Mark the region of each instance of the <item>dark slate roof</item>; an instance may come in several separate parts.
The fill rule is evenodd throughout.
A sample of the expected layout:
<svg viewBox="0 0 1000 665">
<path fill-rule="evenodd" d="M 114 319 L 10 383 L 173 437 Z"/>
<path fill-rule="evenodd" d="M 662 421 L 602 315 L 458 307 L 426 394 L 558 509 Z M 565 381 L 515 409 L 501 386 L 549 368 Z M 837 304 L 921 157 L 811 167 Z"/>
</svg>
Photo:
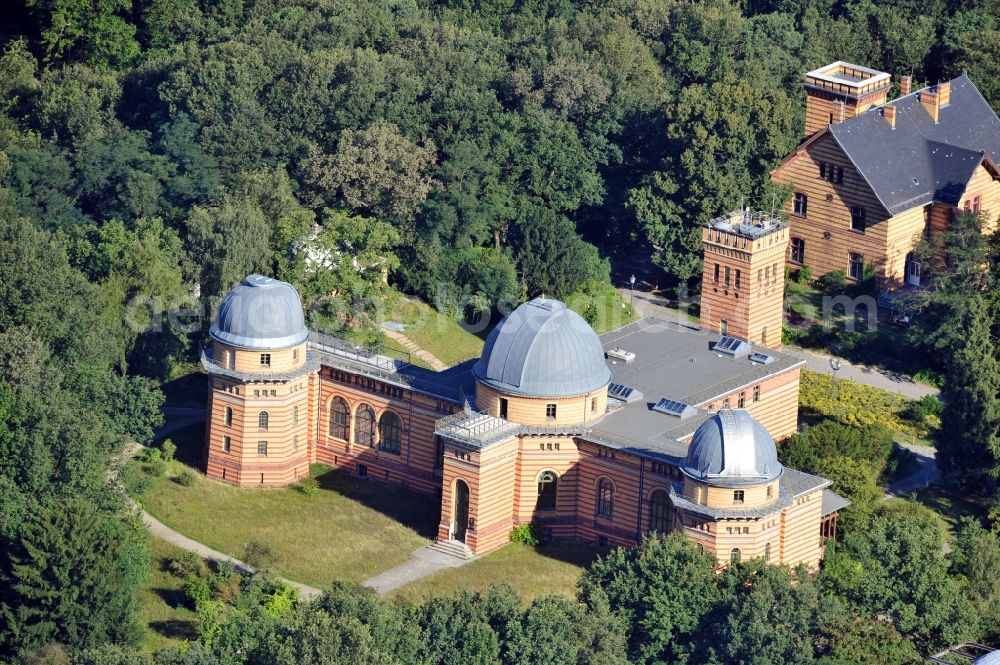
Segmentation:
<svg viewBox="0 0 1000 665">
<path fill-rule="evenodd" d="M 921 90 L 888 103 L 896 108 L 895 130 L 882 115 L 881 107 L 874 107 L 859 116 L 829 127 L 830 133 L 869 185 L 885 209 L 892 215 L 932 202 L 957 205 L 969 180 L 986 155 L 993 164 L 1000 163 L 1000 120 L 967 75 L 963 74 L 950 82 L 950 103 L 939 110 L 939 122 L 935 123 L 919 100 Z"/>
<path fill-rule="evenodd" d="M 828 488 L 823 489 L 822 504 L 822 516 L 827 516 L 851 505 L 851 501 L 837 494 Z"/>
<path fill-rule="evenodd" d="M 381 381 L 461 405 L 470 396 L 474 394 L 474 383 L 471 369 L 474 361 L 470 360 L 441 371 L 435 371 L 420 367 L 358 347 L 338 338 L 311 331 L 309 335 L 309 352 L 323 365 L 370 377 Z"/>
<path fill-rule="evenodd" d="M 481 358 L 474 366 L 473 372 L 480 381 L 500 391 L 519 395 L 552 397 L 582 395 L 602 388 L 608 384 L 611 375 L 605 362 L 601 342 L 589 324 L 558 300 L 536 298 L 521 305 L 498 325 L 487 338 Z"/>
</svg>

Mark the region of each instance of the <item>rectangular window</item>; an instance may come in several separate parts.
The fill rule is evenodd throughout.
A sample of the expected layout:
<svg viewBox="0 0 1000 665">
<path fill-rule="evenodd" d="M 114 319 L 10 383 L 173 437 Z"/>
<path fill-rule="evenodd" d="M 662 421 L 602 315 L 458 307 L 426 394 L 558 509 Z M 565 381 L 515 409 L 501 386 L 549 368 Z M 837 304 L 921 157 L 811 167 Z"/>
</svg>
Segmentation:
<svg viewBox="0 0 1000 665">
<path fill-rule="evenodd" d="M 508 400 L 505 398 L 499 398 L 499 417 L 506 419 L 508 416 Z"/>
<path fill-rule="evenodd" d="M 260 365 L 269 367 L 271 363 L 271 354 L 267 353 L 262 353 L 264 354 L 260 354 Z"/>
<path fill-rule="evenodd" d="M 596 412 L 597 410 L 597 398 L 591 398 L 591 405 L 590 409 L 592 413 Z"/>
<path fill-rule="evenodd" d="M 863 276 L 863 255 L 856 253 L 849 253 L 849 277 L 854 280 L 861 281 Z"/>
<path fill-rule="evenodd" d="M 791 238 L 791 261 L 800 265 L 805 263 L 804 259 L 805 243 L 802 238 Z"/>
<path fill-rule="evenodd" d="M 863 233 L 865 232 L 865 209 L 862 207 L 851 207 L 851 230 L 856 232 Z"/>
<path fill-rule="evenodd" d="M 760 386 L 754 386 L 752 392 L 752 402 L 755 403 L 759 402 L 760 398 Z"/>
<path fill-rule="evenodd" d="M 773 496 L 773 485 L 768 485 L 766 489 L 766 497 L 768 498 L 772 498 Z"/>
<path fill-rule="evenodd" d="M 293 362 L 297 362 L 299 357 L 299 350 L 297 349 L 293 349 L 293 350 L 292 356 Z"/>
<path fill-rule="evenodd" d="M 276 390 L 270 390 L 270 396 L 272 397 L 276 397 Z"/>
<path fill-rule="evenodd" d="M 717 262 L 714 267 L 714 282 L 718 284 L 720 277 L 720 266 Z"/>
<path fill-rule="evenodd" d="M 741 273 L 740 269 L 736 269 L 735 272 L 735 288 L 740 290 L 741 286 Z"/>
<path fill-rule="evenodd" d="M 724 398 L 722 404 L 722 408 L 725 409 L 729 409 L 730 407 L 730 398 Z"/>
<path fill-rule="evenodd" d="M 268 445 L 267 441 L 258 441 L 257 450 L 258 456 L 267 456 L 267 449 Z"/>
<path fill-rule="evenodd" d="M 254 390 L 254 397 L 260 397 L 260 390 Z"/>
<path fill-rule="evenodd" d="M 808 197 L 804 193 L 796 192 L 793 198 L 793 214 L 803 217 L 807 216 Z"/>
<path fill-rule="evenodd" d="M 740 504 L 744 503 L 744 490 L 735 490 L 733 496 L 734 504 Z"/>
<path fill-rule="evenodd" d="M 549 419 L 556 419 L 556 412 L 557 404 L 546 404 L 546 417 Z"/>
<path fill-rule="evenodd" d="M 833 173 L 831 179 L 838 184 L 843 184 L 843 166 L 836 166 L 832 168 Z"/>
<path fill-rule="evenodd" d="M 728 336 L 728 320 L 720 320 L 720 332 L 722 336 Z"/>
<path fill-rule="evenodd" d="M 726 287 L 729 287 L 731 282 L 731 269 L 728 265 L 725 268 L 725 279 L 724 283 Z"/>
<path fill-rule="evenodd" d="M 228 453 L 231 451 L 231 437 L 227 436 L 223 436 L 222 448 L 223 452 Z"/>
<path fill-rule="evenodd" d="M 972 212 L 979 212 L 981 208 L 981 196 L 978 195 L 972 198 Z"/>
<path fill-rule="evenodd" d="M 738 396 L 738 408 L 742 409 L 743 408 L 745 407 L 745 392 L 741 392 Z"/>
<path fill-rule="evenodd" d="M 826 180 L 828 177 L 828 164 L 824 162 L 819 162 L 819 170 L 820 178 Z"/>
</svg>

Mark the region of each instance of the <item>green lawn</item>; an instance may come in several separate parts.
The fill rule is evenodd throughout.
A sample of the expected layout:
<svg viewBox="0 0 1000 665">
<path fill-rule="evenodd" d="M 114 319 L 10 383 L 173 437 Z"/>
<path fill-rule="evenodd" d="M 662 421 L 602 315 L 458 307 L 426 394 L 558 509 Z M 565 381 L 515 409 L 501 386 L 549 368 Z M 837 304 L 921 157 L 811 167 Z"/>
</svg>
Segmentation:
<svg viewBox="0 0 1000 665">
<path fill-rule="evenodd" d="M 269 489 L 238 488 L 208 479 L 196 472 L 193 484 L 187 488 L 176 481 L 178 474 L 189 469 L 179 462 L 171 462 L 165 475 L 155 479 L 139 499 L 150 513 L 179 532 L 224 553 L 240 557 L 247 542 L 259 542 L 271 552 L 266 566 L 291 579 L 321 588 L 336 579 L 359 582 L 407 560 L 414 550 L 430 541 L 435 533 L 440 510 L 437 500 L 412 493 L 399 486 L 363 480 L 345 472 L 320 465 L 313 466 L 312 474 L 320 480 L 320 489 L 309 496 L 294 487 Z"/>
<path fill-rule="evenodd" d="M 140 598 L 142 605 L 140 620 L 146 627 L 143 643 L 144 649 L 151 653 L 168 647 L 180 642 L 197 638 L 195 613 L 184 606 L 183 579 L 170 574 L 166 567 L 167 561 L 182 554 L 183 550 L 155 537 L 151 537 L 151 556 L 149 577 L 141 590 Z"/>
<path fill-rule="evenodd" d="M 577 579 L 585 566 L 589 565 L 601 551 L 594 546 L 577 543 L 557 543 L 534 548 L 520 543 L 511 543 L 496 551 L 459 568 L 446 570 L 406 585 L 394 593 L 394 597 L 410 602 L 419 602 L 429 595 L 448 595 L 460 589 L 472 591 L 484 591 L 492 585 L 508 583 L 518 590 L 526 604 L 537 596 L 550 593 L 560 593 L 575 597 Z"/>
<path fill-rule="evenodd" d="M 621 296 L 618 290 L 609 285 L 596 294 L 590 295 L 578 292 L 566 298 L 566 305 L 587 320 L 598 334 L 617 329 L 635 320 L 636 316 L 629 305 Z M 588 316 L 586 311 L 590 308 L 594 308 L 594 313 Z"/>
<path fill-rule="evenodd" d="M 970 516 L 985 522 L 989 511 L 989 498 L 958 486 L 953 482 L 945 480 L 917 491 L 913 496 L 915 500 L 935 511 L 943 520 L 949 533 L 949 537 L 953 537 L 957 526 L 962 517 Z"/>
<path fill-rule="evenodd" d="M 476 334 L 465 329 L 452 317 L 438 312 L 429 305 L 415 298 L 401 298 L 387 318 L 404 323 L 407 329 L 402 333 L 417 345 L 451 366 L 480 355 L 485 337 L 490 332 L 488 328 Z"/>
</svg>

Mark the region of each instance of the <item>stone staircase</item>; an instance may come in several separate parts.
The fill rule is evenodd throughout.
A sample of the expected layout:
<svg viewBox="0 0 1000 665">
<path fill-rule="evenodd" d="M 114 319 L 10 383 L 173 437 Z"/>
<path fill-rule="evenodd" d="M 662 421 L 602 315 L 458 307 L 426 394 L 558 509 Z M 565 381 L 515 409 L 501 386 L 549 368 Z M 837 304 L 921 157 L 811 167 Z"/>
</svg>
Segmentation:
<svg viewBox="0 0 1000 665">
<path fill-rule="evenodd" d="M 465 543 L 455 540 L 437 540 L 434 544 L 429 546 L 429 549 L 463 560 L 470 560 L 476 557 L 472 551 Z"/>
</svg>

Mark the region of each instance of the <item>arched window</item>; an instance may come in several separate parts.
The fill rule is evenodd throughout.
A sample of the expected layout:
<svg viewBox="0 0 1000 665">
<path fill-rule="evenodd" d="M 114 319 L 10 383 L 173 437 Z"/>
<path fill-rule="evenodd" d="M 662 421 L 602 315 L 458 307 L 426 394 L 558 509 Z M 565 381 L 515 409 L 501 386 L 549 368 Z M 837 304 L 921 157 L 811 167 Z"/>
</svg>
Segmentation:
<svg viewBox="0 0 1000 665">
<path fill-rule="evenodd" d="M 398 415 L 390 411 L 386 411 L 382 415 L 379 421 L 380 440 L 379 445 L 380 449 L 390 453 L 399 454 L 400 452 L 402 427 L 402 421 Z"/>
<path fill-rule="evenodd" d="M 229 427 L 232 426 L 233 416 L 233 411 L 231 407 L 226 407 L 225 412 L 225 426 Z"/>
<path fill-rule="evenodd" d="M 597 507 L 596 514 L 601 517 L 609 518 L 613 517 L 615 488 L 611 480 L 604 478 L 599 481 L 597 493 Z"/>
<path fill-rule="evenodd" d="M 736 564 L 740 563 L 741 557 L 741 550 L 738 548 L 732 548 L 730 555 L 730 560 L 731 564 Z"/>
<path fill-rule="evenodd" d="M 346 441 L 349 437 L 349 417 L 350 411 L 348 403 L 342 397 L 336 397 L 331 401 L 329 420 L 329 436 Z"/>
<path fill-rule="evenodd" d="M 668 534 L 671 530 L 671 508 L 668 493 L 661 489 L 653 492 L 650 498 L 650 530 L 662 534 Z"/>
<path fill-rule="evenodd" d="M 264 430 L 268 429 L 269 418 L 269 414 L 265 411 L 260 411 L 258 418 L 258 423 L 259 429 Z"/>
<path fill-rule="evenodd" d="M 541 511 L 551 511 L 556 509 L 557 505 L 557 496 L 558 476 L 552 471 L 547 470 L 538 475 L 538 495 L 536 503 L 536 510 Z"/>
<path fill-rule="evenodd" d="M 770 543 L 766 543 L 765 545 L 763 558 L 765 562 L 770 562 L 770 552 L 771 548 Z"/>
<path fill-rule="evenodd" d="M 375 414 L 372 408 L 366 404 L 362 404 L 357 409 L 355 416 L 355 428 L 354 443 L 374 447 L 375 443 Z"/>
</svg>

